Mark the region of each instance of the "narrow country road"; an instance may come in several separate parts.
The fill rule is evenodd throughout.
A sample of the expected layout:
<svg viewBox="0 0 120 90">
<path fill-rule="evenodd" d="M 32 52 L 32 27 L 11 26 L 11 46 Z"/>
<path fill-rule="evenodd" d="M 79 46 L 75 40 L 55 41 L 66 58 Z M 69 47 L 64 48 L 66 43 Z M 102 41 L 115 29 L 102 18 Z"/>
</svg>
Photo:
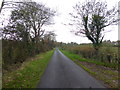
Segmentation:
<svg viewBox="0 0 120 90">
<path fill-rule="evenodd" d="M 98 81 L 88 74 L 87 72 L 77 65 L 71 60 L 64 55 L 57 49 L 56 49 L 49 64 L 48 65 L 48 66 L 45 72 L 37 86 L 37 88 L 105 88 L 102 84 L 98 83 L 100 82 Z"/>
</svg>

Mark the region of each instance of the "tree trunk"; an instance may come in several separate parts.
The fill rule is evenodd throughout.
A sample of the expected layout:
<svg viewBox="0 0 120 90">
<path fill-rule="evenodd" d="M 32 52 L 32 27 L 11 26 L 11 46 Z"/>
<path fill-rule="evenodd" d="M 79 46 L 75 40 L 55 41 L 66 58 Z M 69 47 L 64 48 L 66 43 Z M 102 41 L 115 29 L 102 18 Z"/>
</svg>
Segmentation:
<svg viewBox="0 0 120 90">
<path fill-rule="evenodd" d="M 93 46 L 95 50 L 95 56 L 98 57 L 99 53 L 99 51 L 100 45 L 98 44 L 93 44 Z"/>
</svg>

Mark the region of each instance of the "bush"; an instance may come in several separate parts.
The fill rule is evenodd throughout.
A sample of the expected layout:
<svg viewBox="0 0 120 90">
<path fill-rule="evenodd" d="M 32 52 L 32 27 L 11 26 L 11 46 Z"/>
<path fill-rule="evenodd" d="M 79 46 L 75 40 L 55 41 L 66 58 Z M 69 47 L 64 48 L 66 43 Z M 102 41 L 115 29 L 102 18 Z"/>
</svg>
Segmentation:
<svg viewBox="0 0 120 90">
<path fill-rule="evenodd" d="M 27 59 L 25 58 L 31 57 L 42 52 L 43 52 L 53 49 L 54 46 L 55 48 L 54 43 L 49 44 L 50 40 L 47 44 L 47 42 L 42 43 L 44 42 L 41 42 L 37 43 L 37 44 L 31 41 L 29 42 L 10 40 L 2 40 L 2 47 L 3 45 L 2 50 L 2 54 L 3 58 L 2 56 L 3 63 L 2 61 L 3 65 L 3 69 L 8 70 L 9 70 L 9 66 L 16 64 L 17 65 L 18 63 L 22 63 Z"/>
</svg>

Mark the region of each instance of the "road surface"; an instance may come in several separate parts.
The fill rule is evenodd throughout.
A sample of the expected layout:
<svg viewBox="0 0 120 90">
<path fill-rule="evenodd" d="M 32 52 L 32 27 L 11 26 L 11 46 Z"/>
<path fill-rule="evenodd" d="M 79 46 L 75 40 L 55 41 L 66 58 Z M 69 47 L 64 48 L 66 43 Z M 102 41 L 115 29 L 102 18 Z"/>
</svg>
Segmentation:
<svg viewBox="0 0 120 90">
<path fill-rule="evenodd" d="M 83 69 L 79 66 L 77 65 L 71 60 L 64 55 L 57 49 L 56 49 L 46 70 L 37 86 L 37 88 L 105 88 L 101 83 L 91 76 Z"/>
</svg>

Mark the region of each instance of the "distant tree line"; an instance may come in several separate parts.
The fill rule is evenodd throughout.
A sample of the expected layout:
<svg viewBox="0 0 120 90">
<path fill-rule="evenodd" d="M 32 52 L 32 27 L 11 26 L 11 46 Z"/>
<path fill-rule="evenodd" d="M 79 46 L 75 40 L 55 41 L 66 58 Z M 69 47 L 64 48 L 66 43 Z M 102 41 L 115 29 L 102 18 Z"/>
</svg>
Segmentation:
<svg viewBox="0 0 120 90">
<path fill-rule="evenodd" d="M 8 67 L 7 66 L 18 63 L 21 63 L 25 61 L 27 57 L 33 56 L 40 53 L 54 48 L 55 46 L 55 36 L 56 36 L 54 32 L 53 31 L 45 32 L 47 31 L 43 29 L 43 25 L 44 26 L 52 24 L 53 18 L 54 17 L 56 12 L 55 11 L 50 9 L 51 8 L 44 6 L 46 5 L 35 3 L 37 2 L 23 2 L 21 3 L 17 3 L 15 8 L 16 9 L 12 10 L 8 25 L 3 28 L 2 29 L 2 42 L 3 50 L 2 48 L 3 56 L 3 67 L 4 69 L 8 69 Z"/>
</svg>

